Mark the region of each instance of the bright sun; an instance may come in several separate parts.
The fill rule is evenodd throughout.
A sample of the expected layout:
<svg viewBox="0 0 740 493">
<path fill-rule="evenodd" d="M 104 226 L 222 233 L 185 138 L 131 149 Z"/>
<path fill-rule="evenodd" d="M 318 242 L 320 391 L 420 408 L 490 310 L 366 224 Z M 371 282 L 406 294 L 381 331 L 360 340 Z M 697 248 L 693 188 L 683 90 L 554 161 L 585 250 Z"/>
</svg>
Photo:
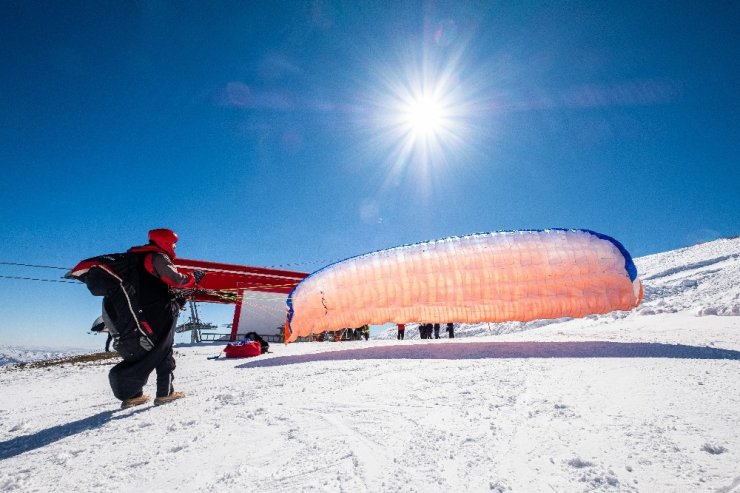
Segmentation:
<svg viewBox="0 0 740 493">
<path fill-rule="evenodd" d="M 442 128 L 445 122 L 444 111 L 441 102 L 431 97 L 422 95 L 416 97 L 409 101 L 403 113 L 408 127 L 417 137 L 428 137 L 437 134 Z"/>
<path fill-rule="evenodd" d="M 407 172 L 416 171 L 426 176 L 439 175 L 453 163 L 460 163 L 470 150 L 476 133 L 474 125 L 477 105 L 470 88 L 460 76 L 461 69 L 457 60 L 444 64 L 425 59 L 419 62 L 409 62 L 400 68 L 380 66 L 378 72 L 381 82 L 372 88 L 371 104 L 376 109 L 372 136 L 369 142 L 372 149 L 387 148 L 390 154 L 384 159 L 390 164 L 392 175 L 388 180 L 396 180 Z"/>
</svg>

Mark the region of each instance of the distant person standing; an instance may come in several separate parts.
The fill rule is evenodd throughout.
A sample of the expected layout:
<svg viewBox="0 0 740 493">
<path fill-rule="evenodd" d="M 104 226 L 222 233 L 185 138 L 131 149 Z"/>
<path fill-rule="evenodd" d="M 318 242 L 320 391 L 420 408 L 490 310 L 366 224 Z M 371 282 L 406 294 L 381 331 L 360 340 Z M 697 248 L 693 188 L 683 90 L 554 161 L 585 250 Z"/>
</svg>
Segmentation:
<svg viewBox="0 0 740 493">
<path fill-rule="evenodd" d="M 405 324 L 397 324 L 397 339 L 400 340 L 404 340 L 405 330 Z"/>
<path fill-rule="evenodd" d="M 90 330 L 95 333 L 106 333 L 107 337 L 105 345 L 105 352 L 110 352 L 110 345 L 113 339 L 113 337 L 110 331 L 106 326 L 102 316 L 99 316 L 93 323 L 93 325 Z"/>
<path fill-rule="evenodd" d="M 452 323 L 447 323 L 447 325 L 446 329 L 449 335 L 449 339 L 454 338 L 454 324 Z"/>
<path fill-rule="evenodd" d="M 362 326 L 362 333 L 366 341 L 369 340 L 370 331 L 369 327 L 370 326 L 366 324 Z"/>
<path fill-rule="evenodd" d="M 434 323 L 433 327 L 434 333 L 434 339 L 439 339 L 440 328 L 440 324 L 438 323 Z"/>
</svg>

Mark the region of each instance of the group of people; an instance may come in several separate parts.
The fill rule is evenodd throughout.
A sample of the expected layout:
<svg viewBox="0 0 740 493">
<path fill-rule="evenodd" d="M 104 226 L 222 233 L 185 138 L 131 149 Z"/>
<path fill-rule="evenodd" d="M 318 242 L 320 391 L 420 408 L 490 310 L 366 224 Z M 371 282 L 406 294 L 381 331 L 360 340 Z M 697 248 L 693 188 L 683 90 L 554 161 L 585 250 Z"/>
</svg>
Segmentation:
<svg viewBox="0 0 740 493">
<path fill-rule="evenodd" d="M 314 340 L 317 342 L 323 342 L 328 340 L 337 342 L 342 341 L 362 340 L 363 338 L 367 341 L 371 332 L 368 324 L 355 328 L 346 328 L 331 332 L 323 332 L 317 335 Z"/>
<path fill-rule="evenodd" d="M 370 330 L 369 326 L 370 325 L 366 324 L 353 330 L 353 340 L 361 340 L 363 337 L 366 341 L 369 340 Z M 348 329 L 351 330 L 353 329 Z"/>
<path fill-rule="evenodd" d="M 368 341 L 370 330 L 367 324 L 360 327 L 354 328 L 346 328 L 336 332 L 335 335 L 335 341 L 346 340 L 362 340 L 363 338 Z"/>
<path fill-rule="evenodd" d="M 441 324 L 437 323 L 423 323 L 418 326 L 420 337 L 422 339 L 440 339 L 440 332 Z M 405 324 L 397 324 L 397 339 L 402 341 L 405 337 Z M 449 338 L 454 338 L 454 323 L 446 323 L 446 329 Z"/>
</svg>

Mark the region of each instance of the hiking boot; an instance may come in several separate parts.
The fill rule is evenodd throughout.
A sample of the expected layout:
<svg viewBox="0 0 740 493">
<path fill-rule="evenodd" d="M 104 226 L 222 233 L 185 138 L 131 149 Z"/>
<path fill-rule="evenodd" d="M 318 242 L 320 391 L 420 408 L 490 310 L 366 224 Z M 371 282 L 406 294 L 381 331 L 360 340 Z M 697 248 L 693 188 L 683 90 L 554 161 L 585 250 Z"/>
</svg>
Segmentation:
<svg viewBox="0 0 740 493">
<path fill-rule="evenodd" d="M 154 401 L 154 405 L 157 406 L 161 405 L 166 404 L 175 400 L 185 397 L 185 393 L 183 392 L 175 391 L 168 395 L 169 396 L 157 397 Z"/>
<path fill-rule="evenodd" d="M 142 396 L 135 397 L 128 399 L 122 401 L 121 405 L 121 409 L 125 409 L 147 403 L 151 398 L 147 395 L 140 395 Z"/>
</svg>

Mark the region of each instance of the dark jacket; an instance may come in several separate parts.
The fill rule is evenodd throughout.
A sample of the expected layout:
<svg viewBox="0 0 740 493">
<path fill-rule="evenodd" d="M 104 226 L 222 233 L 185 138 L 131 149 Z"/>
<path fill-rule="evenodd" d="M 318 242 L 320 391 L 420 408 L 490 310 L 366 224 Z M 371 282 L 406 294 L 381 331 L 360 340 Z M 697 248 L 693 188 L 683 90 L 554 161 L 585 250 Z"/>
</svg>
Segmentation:
<svg viewBox="0 0 740 493">
<path fill-rule="evenodd" d="M 187 288 L 196 285 L 192 274 L 183 274 L 178 272 L 168 255 L 155 245 L 144 246 L 131 248 L 128 252 L 130 260 L 126 274 L 121 276 L 123 289 L 117 289 L 104 297 L 103 306 L 103 316 L 114 337 L 113 347 L 125 359 L 135 359 L 150 351 L 168 336 L 168 331 L 177 317 L 179 308 L 170 287 Z"/>
<path fill-rule="evenodd" d="M 142 318 L 149 323 L 155 334 L 167 329 L 171 323 L 172 317 L 177 315 L 179 307 L 170 288 L 177 288 L 182 289 L 194 286 L 195 282 L 192 274 L 183 274 L 178 271 L 167 254 L 155 245 L 147 245 L 131 248 L 128 253 L 136 253 L 139 284 L 138 295 L 139 308 L 143 311 Z"/>
</svg>

